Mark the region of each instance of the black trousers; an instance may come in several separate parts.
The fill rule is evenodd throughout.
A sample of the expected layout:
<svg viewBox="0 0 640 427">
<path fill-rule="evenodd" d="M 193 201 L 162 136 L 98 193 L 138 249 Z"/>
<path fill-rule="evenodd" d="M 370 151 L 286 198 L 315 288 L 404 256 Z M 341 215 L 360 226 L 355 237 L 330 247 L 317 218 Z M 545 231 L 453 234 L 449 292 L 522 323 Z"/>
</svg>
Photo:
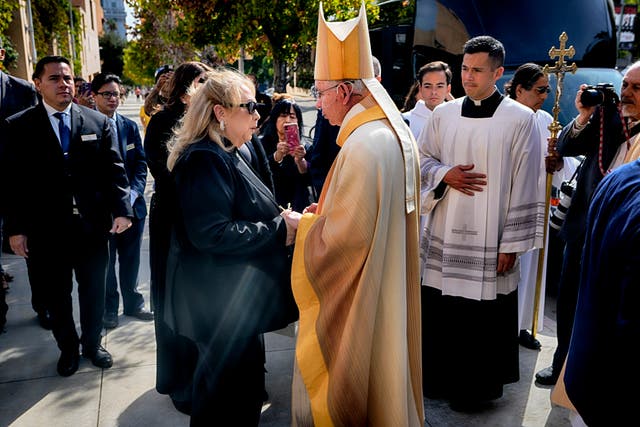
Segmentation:
<svg viewBox="0 0 640 427">
<path fill-rule="evenodd" d="M 132 314 L 144 307 L 144 300 L 142 294 L 137 290 L 140 259 L 141 246 L 144 229 L 145 219 L 133 218 L 131 227 L 123 233 L 111 236 L 109 240 L 109 264 L 107 276 L 105 309 L 105 313 L 118 313 L 119 304 L 118 282 L 122 294 L 124 315 Z M 118 262 L 118 270 L 116 274 L 116 258 Z"/>
<path fill-rule="evenodd" d="M 558 292 L 556 312 L 557 328 L 557 347 L 554 353 L 552 367 L 555 373 L 560 373 L 568 352 L 576 310 L 580 279 L 581 260 L 584 243 L 583 238 L 578 240 L 567 242 L 565 247 L 562 271 L 558 288 Z"/>
<path fill-rule="evenodd" d="M 190 427 L 231 426 L 246 427 L 259 425 L 264 387 L 264 366 L 263 362 L 264 352 L 258 335 L 247 337 L 240 337 L 236 339 L 212 339 L 207 343 L 197 343 L 199 356 L 194 378 L 192 410 Z"/>
<path fill-rule="evenodd" d="M 45 306 L 51 315 L 52 331 L 61 351 L 66 352 L 77 352 L 79 343 L 82 344 L 83 350 L 93 351 L 100 343 L 105 299 L 105 287 L 108 259 L 108 238 L 86 233 L 80 221 L 76 220 L 69 226 L 64 228 L 64 235 L 39 235 L 29 236 L 27 243 L 29 250 L 27 264 L 30 283 L 35 292 L 45 298 Z M 78 337 L 73 317 L 72 298 L 74 272 L 77 281 L 82 335 Z"/>
</svg>

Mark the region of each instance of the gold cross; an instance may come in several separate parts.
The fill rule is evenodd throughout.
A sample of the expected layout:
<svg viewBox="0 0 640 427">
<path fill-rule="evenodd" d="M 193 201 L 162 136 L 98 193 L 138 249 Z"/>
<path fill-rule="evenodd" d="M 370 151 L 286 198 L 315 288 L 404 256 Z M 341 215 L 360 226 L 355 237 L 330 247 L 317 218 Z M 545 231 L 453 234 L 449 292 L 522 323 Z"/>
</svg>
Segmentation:
<svg viewBox="0 0 640 427">
<path fill-rule="evenodd" d="M 553 110 L 553 121 L 548 127 L 551 133 L 551 138 L 555 139 L 562 127 L 558 121 L 558 117 L 560 109 L 559 105 L 559 101 L 562 94 L 563 81 L 565 73 L 570 71 L 573 75 L 577 69 L 575 62 L 570 65 L 565 63 L 565 56 L 569 59 L 573 57 L 575 53 L 575 49 L 572 45 L 568 48 L 564 48 L 568 39 L 566 32 L 562 32 L 559 38 L 560 44 L 560 48 L 552 47 L 549 51 L 549 57 L 552 59 L 557 58 L 554 66 L 545 65 L 542 71 L 546 74 L 555 74 L 557 83 L 555 93 L 555 98 Z"/>
</svg>

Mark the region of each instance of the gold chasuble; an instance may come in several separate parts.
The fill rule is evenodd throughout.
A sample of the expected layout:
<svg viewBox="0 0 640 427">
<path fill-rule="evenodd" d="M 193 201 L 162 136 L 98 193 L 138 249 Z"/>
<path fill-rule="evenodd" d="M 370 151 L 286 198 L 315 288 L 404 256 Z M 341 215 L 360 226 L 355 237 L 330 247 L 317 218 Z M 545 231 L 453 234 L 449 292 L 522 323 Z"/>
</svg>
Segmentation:
<svg viewBox="0 0 640 427">
<path fill-rule="evenodd" d="M 342 22 L 327 23 L 320 5 L 314 78 L 318 81 L 337 81 L 360 80 L 366 88 L 359 103 L 352 106 L 342 120 L 337 142 L 341 147 L 325 181 L 316 212 L 304 214 L 298 225 L 292 271 L 292 288 L 300 314 L 292 390 L 292 425 L 297 426 L 341 426 L 422 427 L 424 420 L 421 363 L 421 329 L 418 236 L 419 165 L 415 140 L 386 91 L 374 77 L 364 3 L 357 18 Z"/>
<path fill-rule="evenodd" d="M 292 409 L 293 424 L 303 426 L 422 426 L 424 417 L 422 400 L 420 306 L 418 255 L 418 211 L 406 214 L 403 153 L 397 138 L 384 113 L 372 97 L 368 97 L 350 111 L 345 118 L 337 140 L 342 147 L 329 173 L 315 214 L 305 214 L 299 224 L 293 263 L 292 284 L 300 315 L 296 352 Z M 419 182 L 419 176 L 414 174 L 415 183 Z"/>
</svg>

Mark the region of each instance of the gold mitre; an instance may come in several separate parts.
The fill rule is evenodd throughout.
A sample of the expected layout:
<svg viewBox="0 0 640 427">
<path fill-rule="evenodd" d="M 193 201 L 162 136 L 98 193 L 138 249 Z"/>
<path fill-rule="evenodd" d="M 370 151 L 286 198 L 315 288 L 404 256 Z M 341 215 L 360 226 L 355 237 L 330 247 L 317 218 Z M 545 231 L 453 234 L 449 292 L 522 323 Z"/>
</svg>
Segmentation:
<svg viewBox="0 0 640 427">
<path fill-rule="evenodd" d="M 319 6 L 319 12 L 314 79 L 319 80 L 334 80 L 365 79 L 374 77 L 365 5 L 362 1 L 358 17 L 346 21 L 328 23 L 325 19 L 321 2 Z"/>
</svg>

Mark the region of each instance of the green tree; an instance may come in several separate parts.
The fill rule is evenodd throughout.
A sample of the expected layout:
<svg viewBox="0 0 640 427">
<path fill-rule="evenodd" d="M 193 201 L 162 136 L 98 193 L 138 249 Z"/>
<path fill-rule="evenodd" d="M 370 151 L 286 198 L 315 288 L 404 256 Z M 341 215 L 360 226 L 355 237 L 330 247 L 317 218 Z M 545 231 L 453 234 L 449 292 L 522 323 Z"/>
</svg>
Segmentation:
<svg viewBox="0 0 640 427">
<path fill-rule="evenodd" d="M 73 9 L 72 13 L 74 25 L 73 26 L 72 40 L 69 39 L 71 25 L 69 13 L 71 9 L 69 0 L 32 0 L 32 7 L 34 24 L 34 33 L 36 49 L 39 57 L 43 57 L 54 53 L 54 45 L 57 49 L 57 53 L 68 58 L 73 61 L 73 66 L 75 74 L 81 74 L 81 67 L 80 55 L 82 48 L 80 16 L 77 10 Z M 75 48 L 75 52 L 71 51 Z"/>
<path fill-rule="evenodd" d="M 315 42 L 319 0 L 162 0 L 153 4 L 157 16 L 169 17 L 171 21 L 170 31 L 159 33 L 148 25 L 144 16 L 137 15 L 141 20 L 138 33 L 141 43 L 148 43 L 150 38 L 163 38 L 170 33 L 172 40 L 199 48 L 213 45 L 221 58 L 231 63 L 238 59 L 241 48 L 253 56 L 266 56 L 272 59 L 275 91 L 283 91 L 290 80 L 299 54 L 310 55 L 311 48 Z M 327 0 L 322 3 L 328 20 L 343 20 L 357 15 L 361 0 Z M 378 9 L 373 0 L 366 0 L 367 10 L 370 24 L 378 19 Z M 142 3 L 148 0 L 130 0 Z"/>
<path fill-rule="evenodd" d="M 115 74 L 119 76 L 123 76 L 124 58 L 124 53 L 125 41 L 114 31 L 110 29 L 103 34 L 99 38 L 100 52 L 100 56 L 102 64 L 101 71 Z"/>
</svg>

